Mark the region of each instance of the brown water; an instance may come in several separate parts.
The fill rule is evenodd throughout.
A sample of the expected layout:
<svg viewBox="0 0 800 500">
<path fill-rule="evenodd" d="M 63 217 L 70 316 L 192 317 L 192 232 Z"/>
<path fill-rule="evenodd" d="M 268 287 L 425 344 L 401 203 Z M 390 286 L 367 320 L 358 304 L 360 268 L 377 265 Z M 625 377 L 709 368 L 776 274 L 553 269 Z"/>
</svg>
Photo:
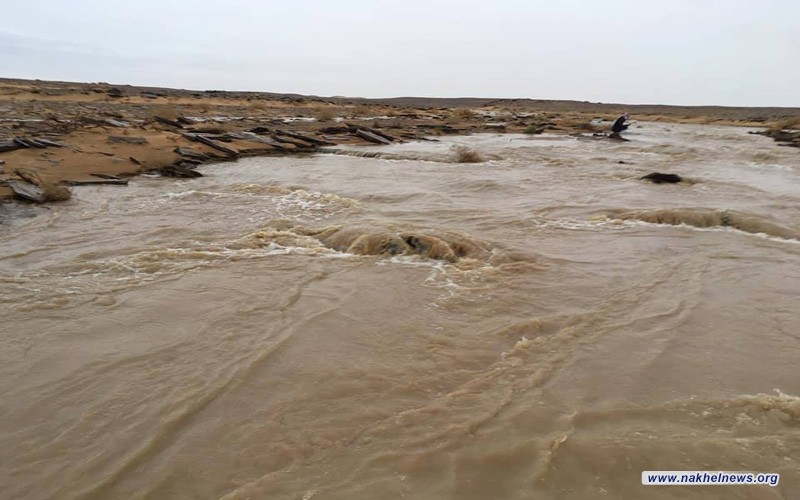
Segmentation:
<svg viewBox="0 0 800 500">
<path fill-rule="evenodd" d="M 800 498 L 800 221 L 800 153 L 738 128 L 647 124 L 631 131 L 629 143 L 561 138 L 486 135 L 373 149 L 396 159 L 324 155 L 305 158 L 260 158 L 206 167 L 206 178 L 188 181 L 137 178 L 128 188 L 77 188 L 73 201 L 46 209 L 6 207 L 1 239 L 0 488 L 2 498 L 446 499 L 609 498 Z M 641 470 L 715 470 L 780 472 L 780 486 L 644 487 Z M 446 163 L 452 144 L 470 145 L 490 160 L 477 164 Z M 636 179 L 653 171 L 680 173 L 692 182 L 657 186 Z"/>
</svg>

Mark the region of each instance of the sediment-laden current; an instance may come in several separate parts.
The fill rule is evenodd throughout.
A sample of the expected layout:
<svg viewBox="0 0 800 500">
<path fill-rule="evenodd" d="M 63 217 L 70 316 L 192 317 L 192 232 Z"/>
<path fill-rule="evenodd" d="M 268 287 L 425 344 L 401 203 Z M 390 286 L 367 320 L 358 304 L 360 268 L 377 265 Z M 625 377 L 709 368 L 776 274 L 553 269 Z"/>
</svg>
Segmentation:
<svg viewBox="0 0 800 500">
<path fill-rule="evenodd" d="M 0 347 L 0 496 L 7 499 L 136 498 L 278 499 L 796 498 L 800 484 L 800 154 L 741 128 L 645 123 L 632 129 L 627 143 L 569 137 L 486 135 L 364 149 L 381 155 L 322 154 L 308 157 L 256 158 L 204 167 L 205 178 L 187 181 L 138 178 L 126 188 L 76 188 L 72 201 L 44 208 L 3 206 L 0 242 Z M 642 487 L 643 469 L 780 472 L 779 486 Z M 453 144 L 474 148 L 487 161 L 464 165 L 448 161 Z M 638 179 L 651 172 L 679 173 L 687 182 L 657 185 Z"/>
</svg>

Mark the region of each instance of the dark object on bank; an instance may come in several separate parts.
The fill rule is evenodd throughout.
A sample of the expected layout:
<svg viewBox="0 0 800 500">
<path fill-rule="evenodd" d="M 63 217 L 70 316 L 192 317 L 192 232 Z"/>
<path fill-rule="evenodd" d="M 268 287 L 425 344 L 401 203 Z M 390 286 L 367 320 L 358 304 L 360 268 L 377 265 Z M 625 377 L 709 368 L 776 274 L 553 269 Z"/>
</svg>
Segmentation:
<svg viewBox="0 0 800 500">
<path fill-rule="evenodd" d="M 618 134 L 627 129 L 628 129 L 629 125 L 625 123 L 629 117 L 629 113 L 625 113 L 617 119 L 612 126 L 612 132 Z"/>
<path fill-rule="evenodd" d="M 655 172 L 644 176 L 639 179 L 642 180 L 648 180 L 656 184 L 669 183 L 680 183 L 683 179 L 679 175 L 675 174 L 668 174 Z"/>
<path fill-rule="evenodd" d="M 800 148 L 800 131 L 781 128 L 773 128 L 761 131 L 751 131 L 750 134 L 763 135 L 771 138 L 782 146 L 793 147 Z"/>
</svg>

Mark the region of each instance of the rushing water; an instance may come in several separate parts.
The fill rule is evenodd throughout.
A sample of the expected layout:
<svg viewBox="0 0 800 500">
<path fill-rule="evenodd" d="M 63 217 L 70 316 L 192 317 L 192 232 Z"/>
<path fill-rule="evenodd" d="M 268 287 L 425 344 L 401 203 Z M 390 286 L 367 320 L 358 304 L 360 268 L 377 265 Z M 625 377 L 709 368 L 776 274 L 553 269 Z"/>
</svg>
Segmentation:
<svg viewBox="0 0 800 500">
<path fill-rule="evenodd" d="M 6 207 L 1 229 L 0 496 L 7 498 L 443 499 L 616 498 L 800 498 L 800 221 L 800 153 L 738 128 L 644 123 L 623 143 L 567 137 L 486 135 L 371 149 L 395 159 L 335 155 L 251 159 L 205 167 L 206 177 L 194 180 L 136 179 L 128 188 L 76 188 L 73 201 L 43 209 Z M 641 486 L 641 470 L 714 470 L 780 472 L 779 486 L 647 487 Z M 477 164 L 447 163 L 452 144 L 470 145 L 488 160 Z M 677 173 L 690 180 L 678 185 L 653 185 L 636 179 L 653 171 Z"/>
</svg>

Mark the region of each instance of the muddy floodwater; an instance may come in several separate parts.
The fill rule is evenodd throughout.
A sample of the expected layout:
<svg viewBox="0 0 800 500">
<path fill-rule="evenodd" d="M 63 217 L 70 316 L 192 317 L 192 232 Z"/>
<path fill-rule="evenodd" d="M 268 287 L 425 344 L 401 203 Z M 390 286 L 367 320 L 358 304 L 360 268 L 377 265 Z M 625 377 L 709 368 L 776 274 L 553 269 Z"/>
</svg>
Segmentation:
<svg viewBox="0 0 800 500">
<path fill-rule="evenodd" d="M 138 177 L 127 187 L 77 187 L 72 201 L 44 208 L 3 206 L 0 228 L 0 497 L 7 499 L 391 499 L 800 498 L 800 153 L 742 128 L 644 123 L 629 132 L 630 143 L 548 136 L 478 135 L 303 157 L 252 158 L 202 168 L 207 177 L 185 181 Z M 641 486 L 643 469 L 780 472 L 780 484 L 773 486 Z M 468 145 L 487 160 L 469 165 L 450 162 L 452 145 Z M 637 178 L 654 171 L 680 174 L 687 182 L 658 186 Z"/>
</svg>

